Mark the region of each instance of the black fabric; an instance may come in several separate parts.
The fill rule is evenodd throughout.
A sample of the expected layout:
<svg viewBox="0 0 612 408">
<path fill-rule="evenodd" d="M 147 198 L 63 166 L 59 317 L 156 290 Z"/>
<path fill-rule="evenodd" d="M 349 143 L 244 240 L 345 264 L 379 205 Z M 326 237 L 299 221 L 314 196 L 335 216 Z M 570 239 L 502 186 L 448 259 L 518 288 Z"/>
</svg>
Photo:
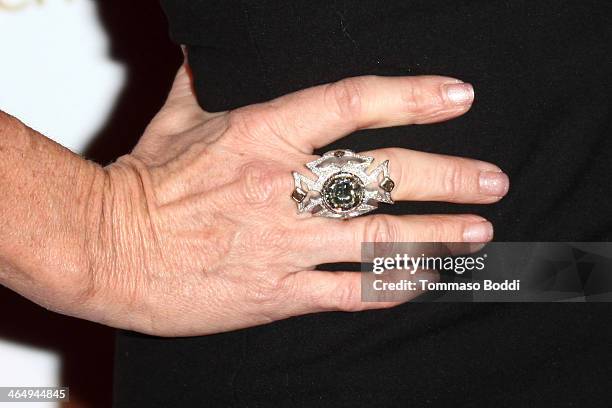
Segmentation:
<svg viewBox="0 0 612 408">
<path fill-rule="evenodd" d="M 612 159 L 612 3 L 592 0 L 489 1 L 412 0 L 326 1 L 242 1 L 162 0 L 175 41 L 188 45 L 199 101 L 209 111 L 224 110 L 264 100 L 299 89 L 359 74 L 398 75 L 438 74 L 456 77 L 475 85 L 476 104 L 464 117 L 442 124 L 356 132 L 333 145 L 358 150 L 395 146 L 483 159 L 498 165 L 511 176 L 511 193 L 500 203 L 486 207 L 438 203 L 403 203 L 384 209 L 391 213 L 479 212 L 494 223 L 497 241 L 608 241 L 612 236 Z M 595 407 L 612 406 L 612 305 L 606 304 L 407 304 L 390 310 L 309 315 L 231 333 L 184 339 L 162 339 L 122 332 L 118 337 L 115 398 L 116 407 L 222 406 L 277 407 L 515 406 Z"/>
</svg>

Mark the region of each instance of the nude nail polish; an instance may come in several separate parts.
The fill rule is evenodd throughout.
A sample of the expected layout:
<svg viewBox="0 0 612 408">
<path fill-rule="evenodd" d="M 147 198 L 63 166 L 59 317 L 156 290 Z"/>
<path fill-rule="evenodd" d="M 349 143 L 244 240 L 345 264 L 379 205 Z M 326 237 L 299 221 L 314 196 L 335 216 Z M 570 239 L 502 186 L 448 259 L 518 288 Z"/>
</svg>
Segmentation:
<svg viewBox="0 0 612 408">
<path fill-rule="evenodd" d="M 474 91 L 472 85 L 468 83 L 456 83 L 452 84 L 444 84 L 444 90 L 448 98 L 453 104 L 460 105 L 466 105 L 472 103 L 474 96 Z"/>
<path fill-rule="evenodd" d="M 487 242 L 491 240 L 493 236 L 493 228 L 491 224 L 487 221 L 481 222 L 469 225 L 464 231 L 463 238 L 465 242 Z"/>
<path fill-rule="evenodd" d="M 509 179 L 507 175 L 502 172 L 498 172 L 484 171 L 480 173 L 479 180 L 479 188 L 481 193 L 487 195 L 501 197 L 505 195 L 508 191 L 509 187 Z"/>
</svg>

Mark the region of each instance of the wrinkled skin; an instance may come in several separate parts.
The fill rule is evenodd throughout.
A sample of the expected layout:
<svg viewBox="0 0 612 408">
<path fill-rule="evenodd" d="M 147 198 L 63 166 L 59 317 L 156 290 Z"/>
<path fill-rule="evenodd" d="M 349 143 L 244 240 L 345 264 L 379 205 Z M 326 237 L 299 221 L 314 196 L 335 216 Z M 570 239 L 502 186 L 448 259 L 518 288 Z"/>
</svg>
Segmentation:
<svg viewBox="0 0 612 408">
<path fill-rule="evenodd" d="M 388 216 L 370 215 L 342 222 L 298 213 L 290 195 L 293 188 L 292 169 L 307 174 L 303 164 L 314 159 L 313 150 L 359 129 L 439 122 L 469 111 L 474 96 L 470 86 L 448 77 L 359 77 L 304 90 L 267 102 L 227 112 L 207 113 L 200 109 L 193 94 L 188 67 L 181 67 L 166 104 L 149 125 L 134 151 L 107 167 L 97 169 L 87 207 L 84 237 L 85 261 L 71 280 L 70 291 L 60 294 L 70 300 L 58 301 L 58 291 L 34 297 L 42 304 L 65 313 L 114 326 L 162 336 L 204 335 L 262 324 L 300 314 L 327 311 L 351 311 L 394 306 L 395 302 L 361 302 L 359 273 L 313 271 L 317 264 L 337 262 L 360 262 L 360 242 L 419 241 L 486 242 L 493 238 L 492 225 L 477 215 Z M 391 176 L 395 181 L 394 200 L 420 200 L 486 204 L 498 201 L 508 190 L 508 179 L 497 166 L 482 161 L 422 153 L 394 147 L 366 152 L 378 161 L 390 159 Z M 435 280 L 435 273 L 422 271 L 421 275 Z M 404 301 L 418 294 L 409 293 Z"/>
</svg>

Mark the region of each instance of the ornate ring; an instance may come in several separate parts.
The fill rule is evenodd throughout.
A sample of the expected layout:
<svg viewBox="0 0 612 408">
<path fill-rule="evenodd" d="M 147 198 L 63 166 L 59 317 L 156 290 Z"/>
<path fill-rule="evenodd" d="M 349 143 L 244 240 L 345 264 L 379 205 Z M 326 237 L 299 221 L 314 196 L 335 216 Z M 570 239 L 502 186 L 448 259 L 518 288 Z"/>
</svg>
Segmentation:
<svg viewBox="0 0 612 408">
<path fill-rule="evenodd" d="M 385 160 L 368 174 L 368 169 L 375 159 L 371 157 L 361 156 L 350 150 L 334 150 L 326 153 L 319 158 L 305 165 L 318 179 L 313 180 L 297 172 L 292 172 L 295 184 L 291 197 L 297 203 L 298 213 L 310 212 L 317 216 L 346 219 L 362 215 L 377 208 L 380 202 L 393 204 L 390 192 L 394 189 L 395 184 L 389 176 L 389 161 Z"/>
</svg>

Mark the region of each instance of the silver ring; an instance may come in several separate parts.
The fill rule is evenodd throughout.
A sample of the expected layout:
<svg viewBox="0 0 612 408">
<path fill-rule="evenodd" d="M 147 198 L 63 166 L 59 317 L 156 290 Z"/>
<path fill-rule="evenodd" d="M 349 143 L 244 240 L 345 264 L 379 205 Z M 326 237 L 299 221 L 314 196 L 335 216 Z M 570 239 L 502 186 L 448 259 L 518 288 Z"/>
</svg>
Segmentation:
<svg viewBox="0 0 612 408">
<path fill-rule="evenodd" d="M 316 216 L 345 219 L 365 214 L 377 208 L 380 202 L 392 204 L 391 192 L 396 185 L 389 176 L 389 161 L 385 160 L 368 174 L 368 169 L 375 159 L 371 157 L 361 156 L 350 150 L 335 150 L 326 153 L 319 158 L 305 165 L 318 179 L 313 180 L 297 172 L 292 172 L 295 184 L 291 197 L 297 203 L 298 213 L 309 212 Z"/>
</svg>

